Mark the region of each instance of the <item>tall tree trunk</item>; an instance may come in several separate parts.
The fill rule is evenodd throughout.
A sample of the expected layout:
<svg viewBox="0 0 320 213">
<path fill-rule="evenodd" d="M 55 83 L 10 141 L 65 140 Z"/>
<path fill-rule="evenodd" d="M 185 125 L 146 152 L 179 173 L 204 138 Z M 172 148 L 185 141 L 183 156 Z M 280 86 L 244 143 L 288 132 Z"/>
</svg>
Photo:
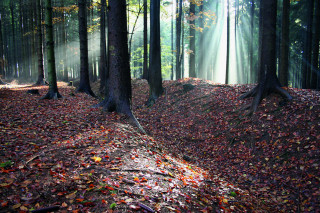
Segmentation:
<svg viewBox="0 0 320 213">
<path fill-rule="evenodd" d="M 94 97 L 95 97 L 95 95 L 91 89 L 89 77 L 89 66 L 88 47 L 88 43 L 87 22 L 87 5 L 86 0 L 80 0 L 78 1 L 79 7 L 79 15 L 78 13 L 79 21 L 79 28 L 80 48 L 80 82 L 79 86 L 77 90 L 79 92 L 83 92 Z"/>
<path fill-rule="evenodd" d="M 2 78 L 6 77 L 5 76 L 5 74 L 4 67 L 5 69 L 4 53 L 4 49 L 2 33 L 2 12 L 0 8 L 0 84 L 3 84 Z"/>
<path fill-rule="evenodd" d="M 100 19 L 100 52 L 99 69 L 100 83 L 100 87 L 99 89 L 100 93 L 104 93 L 106 80 L 107 63 L 106 56 L 107 58 L 106 47 L 106 0 L 102 0 L 101 2 Z"/>
<path fill-rule="evenodd" d="M 68 74 L 67 59 L 67 55 L 66 51 L 67 47 L 67 38 L 65 18 L 66 13 L 65 9 L 63 9 L 62 20 L 62 33 L 61 31 L 62 37 L 62 47 L 63 65 L 62 69 L 63 71 L 63 81 L 68 82 Z M 62 8 L 64 8 L 64 1 L 62 1 Z"/>
<path fill-rule="evenodd" d="M 313 22 L 314 0 L 308 0 L 306 1 L 307 5 L 307 12 L 306 10 L 307 16 L 307 27 L 305 37 L 304 49 L 303 53 L 303 57 L 302 76 L 302 89 L 306 89 L 310 88 L 311 81 L 311 66 L 312 60 L 311 62 L 312 54 L 312 30 Z"/>
<path fill-rule="evenodd" d="M 250 38 L 251 42 L 249 42 L 250 46 L 249 50 L 250 52 L 250 70 L 249 77 L 247 82 L 250 83 L 255 82 L 254 75 L 255 77 L 253 66 L 253 47 L 254 31 L 254 25 L 255 9 L 255 1 L 252 0 L 251 11 L 251 19 L 250 17 L 251 23 L 251 28 L 250 26 L 251 33 Z"/>
<path fill-rule="evenodd" d="M 17 63 L 16 50 L 16 36 L 15 29 L 14 12 L 14 1 L 10 1 L 11 20 L 12 34 L 12 40 L 13 44 L 12 42 L 13 48 L 13 55 L 12 59 L 13 59 L 12 63 L 13 69 L 13 77 L 18 77 Z"/>
<path fill-rule="evenodd" d="M 150 15 L 150 55 L 149 70 L 150 68 L 148 81 L 150 89 L 148 102 L 146 104 L 150 106 L 154 104 L 156 100 L 163 92 L 162 82 L 161 67 L 161 58 L 160 35 L 160 0 L 151 0 Z"/>
<path fill-rule="evenodd" d="M 226 71 L 225 84 L 228 84 L 229 82 L 229 66 L 230 50 L 230 0 L 227 0 L 227 47 L 226 64 Z"/>
<path fill-rule="evenodd" d="M 43 48 L 42 44 L 43 40 L 42 31 L 42 21 L 41 4 L 41 0 L 37 0 L 36 3 L 36 13 L 37 19 L 36 17 L 37 31 L 37 47 L 38 65 L 38 78 L 36 84 L 37 85 L 44 85 L 45 83 L 44 78 L 44 74 L 43 55 Z"/>
<path fill-rule="evenodd" d="M 279 81 L 276 75 L 276 30 L 277 8 L 277 0 L 270 0 L 266 1 L 264 0 L 260 0 L 260 4 L 261 18 L 260 27 L 262 28 L 261 43 L 261 49 L 260 47 L 261 55 L 261 60 L 259 69 L 260 75 L 259 82 L 257 86 L 252 90 L 242 96 L 241 98 L 254 97 L 252 104 L 246 107 L 245 109 L 249 109 L 250 114 L 256 111 L 259 105 L 263 98 L 274 92 L 281 94 L 285 98 L 290 100 L 292 98 L 288 92 L 282 89 Z"/>
<path fill-rule="evenodd" d="M 189 20 L 190 30 L 189 28 L 190 36 L 190 46 L 189 63 L 189 77 L 196 77 L 195 66 L 195 54 L 196 56 L 195 47 L 195 3 L 191 2 L 190 3 L 190 8 L 189 15 L 190 13 Z"/>
<path fill-rule="evenodd" d="M 143 18 L 143 27 L 144 25 L 143 32 L 143 44 L 144 48 L 143 61 L 143 79 L 149 80 L 148 79 L 148 22 L 147 15 L 148 17 L 147 8 L 147 0 L 144 0 L 143 5 L 143 11 L 144 9 Z"/>
<path fill-rule="evenodd" d="M 320 2 L 318 1 L 316 1 L 315 10 L 315 31 L 314 35 L 313 54 L 312 64 L 311 83 L 311 88 L 313 89 L 320 88 L 320 86 L 319 84 L 317 85 L 318 78 L 320 80 L 319 61 L 319 48 L 320 30 Z"/>
<path fill-rule="evenodd" d="M 281 53 L 280 58 L 279 79 L 282 86 L 288 86 L 288 76 L 289 56 L 289 16 L 290 0 L 283 0 L 282 19 L 282 25 L 281 44 L 280 49 Z"/>
<path fill-rule="evenodd" d="M 171 22 L 171 51 L 172 55 L 171 60 L 171 80 L 175 79 L 174 78 L 174 5 L 172 1 L 172 7 Z"/>
<path fill-rule="evenodd" d="M 205 33 L 204 26 L 204 13 L 203 4 L 204 4 L 203 0 L 202 0 L 199 9 L 199 17 L 200 15 L 199 22 L 199 29 L 200 27 L 199 34 L 199 42 L 198 67 L 198 77 L 204 79 L 206 78 L 204 67 L 204 31 Z"/>
<path fill-rule="evenodd" d="M 181 27 L 182 9 L 182 0 L 177 0 L 176 2 L 177 6 L 176 21 L 176 79 L 181 79 Z"/>
<path fill-rule="evenodd" d="M 46 36 L 47 50 L 48 70 L 49 89 L 48 93 L 41 99 L 55 99 L 63 97 L 59 94 L 57 84 L 56 72 L 55 61 L 54 46 L 53 33 L 52 12 L 52 7 L 51 0 L 45 0 L 46 14 L 45 18 L 46 28 Z"/>
<path fill-rule="evenodd" d="M 128 115 L 130 120 L 142 131 L 144 132 L 143 129 L 137 121 L 132 113 L 131 106 L 131 101 L 132 95 L 131 86 L 130 69 L 128 49 L 127 30 L 126 5 L 126 0 L 109 0 L 108 23 L 108 36 L 109 46 L 108 44 L 109 52 L 108 56 L 109 58 L 109 76 L 107 79 L 106 87 L 108 87 L 105 94 L 105 99 L 98 105 L 104 107 L 104 109 L 110 112 L 114 111 Z"/>
</svg>

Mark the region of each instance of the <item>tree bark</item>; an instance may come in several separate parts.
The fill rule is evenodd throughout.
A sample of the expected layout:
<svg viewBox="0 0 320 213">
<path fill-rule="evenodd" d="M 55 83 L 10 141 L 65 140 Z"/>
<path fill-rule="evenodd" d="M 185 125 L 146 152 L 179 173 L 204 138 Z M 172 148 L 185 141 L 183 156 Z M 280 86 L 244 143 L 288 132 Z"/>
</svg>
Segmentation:
<svg viewBox="0 0 320 213">
<path fill-rule="evenodd" d="M 195 66 L 195 57 L 196 53 L 195 48 L 195 3 L 191 2 L 190 3 L 190 15 L 189 20 L 190 30 L 189 28 L 190 34 L 190 46 L 189 63 L 189 77 L 196 77 Z"/>
<path fill-rule="evenodd" d="M 89 77 L 89 66 L 88 47 L 88 43 L 87 22 L 87 7 L 86 0 L 80 0 L 78 1 L 79 9 L 79 15 L 78 13 L 79 21 L 79 28 L 80 48 L 80 83 L 77 92 L 83 92 L 91 96 L 95 97 L 95 95 L 91 89 Z"/>
<path fill-rule="evenodd" d="M 160 35 L 160 0 L 151 0 L 150 17 L 150 53 L 149 76 L 148 81 L 150 88 L 149 98 L 147 104 L 148 106 L 152 106 L 155 102 L 158 97 L 163 93 L 162 81 L 161 68 L 161 58 Z"/>
<path fill-rule="evenodd" d="M 205 32 L 204 27 L 204 17 L 203 10 L 204 12 L 203 6 L 204 2 L 202 1 L 200 6 L 199 9 L 199 16 L 200 14 L 199 23 L 199 29 L 200 27 L 199 34 L 199 43 L 198 66 L 198 77 L 204 79 L 206 78 L 204 67 L 204 32 Z"/>
<path fill-rule="evenodd" d="M 99 67 L 100 85 L 100 89 L 99 87 L 100 93 L 104 94 L 106 79 L 107 66 L 107 62 L 106 57 L 107 57 L 106 48 L 106 0 L 102 0 L 101 2 L 100 19 L 100 54 Z"/>
<path fill-rule="evenodd" d="M 249 106 L 245 107 L 245 109 L 249 109 L 249 115 L 257 110 L 258 106 L 262 100 L 264 98 L 273 92 L 278 93 L 290 101 L 292 98 L 288 92 L 282 89 L 279 81 L 276 75 L 276 29 L 277 7 L 277 0 L 272 0 L 264 1 L 266 0 L 261 0 L 260 3 L 261 18 L 262 22 L 260 24 L 262 34 L 261 37 L 261 49 L 260 47 L 261 55 L 261 60 L 259 69 L 260 75 L 259 82 L 257 86 L 252 90 L 242 96 L 241 98 L 254 97 L 252 104 Z"/>
<path fill-rule="evenodd" d="M 311 80 L 311 66 L 312 60 L 311 62 L 312 54 L 312 30 L 313 22 L 314 0 L 308 0 L 306 1 L 307 5 L 307 27 L 305 35 L 305 40 L 303 53 L 302 78 L 302 88 L 304 89 L 308 89 L 310 88 Z"/>
<path fill-rule="evenodd" d="M 318 1 L 316 1 L 315 10 L 315 31 L 314 36 L 313 53 L 312 65 L 311 82 L 311 88 L 314 89 L 319 89 L 320 87 L 320 82 L 318 83 L 317 84 L 318 80 L 320 81 L 319 62 L 319 48 L 320 30 L 320 2 Z"/>
<path fill-rule="evenodd" d="M 127 31 L 126 4 L 126 0 L 109 0 L 108 15 L 108 39 L 109 43 L 108 47 L 109 75 L 107 78 L 106 86 L 107 88 L 105 95 L 105 99 L 98 105 L 110 112 L 115 111 L 129 116 L 129 120 L 133 122 L 143 133 L 144 131 L 134 116 L 131 109 L 131 101 L 132 95 L 131 86 L 130 69 L 128 48 Z"/>
<path fill-rule="evenodd" d="M 147 15 L 148 17 L 147 8 L 147 0 L 144 0 L 143 5 L 144 14 L 143 19 L 143 27 L 144 25 L 143 32 L 143 44 L 144 48 L 143 61 L 143 79 L 149 80 L 148 79 L 148 28 Z"/>
<path fill-rule="evenodd" d="M 44 75 L 43 55 L 43 47 L 42 42 L 43 38 L 42 31 L 42 19 L 41 6 L 41 2 L 42 1 L 38 0 L 36 2 L 36 13 L 37 19 L 36 17 L 37 31 L 37 47 L 38 65 L 38 78 L 36 84 L 37 85 L 43 85 L 45 84 Z"/>
<path fill-rule="evenodd" d="M 48 68 L 49 92 L 41 99 L 55 99 L 63 97 L 58 92 L 56 73 L 55 60 L 54 47 L 53 32 L 52 13 L 52 9 L 51 0 L 45 0 L 46 14 L 45 18 L 46 28 L 46 37 Z"/>
<path fill-rule="evenodd" d="M 181 79 L 181 27 L 182 9 L 182 0 L 177 0 L 176 2 L 177 6 L 176 23 L 176 79 Z"/>
<path fill-rule="evenodd" d="M 230 50 L 230 0 L 227 0 L 227 49 L 226 53 L 227 51 L 226 60 L 226 71 L 225 84 L 228 84 L 229 82 L 229 66 Z"/>
<path fill-rule="evenodd" d="M 4 53 L 4 49 L 2 33 L 2 14 L 3 16 L 1 9 L 0 10 L 0 84 L 3 84 L 2 78 L 6 77 L 5 76 L 5 74 L 4 67 L 5 69 Z"/>
<path fill-rule="evenodd" d="M 290 0 L 283 0 L 282 19 L 282 25 L 281 44 L 280 49 L 281 53 L 280 58 L 279 79 L 282 86 L 288 86 L 288 76 L 289 56 L 289 16 Z"/>
</svg>

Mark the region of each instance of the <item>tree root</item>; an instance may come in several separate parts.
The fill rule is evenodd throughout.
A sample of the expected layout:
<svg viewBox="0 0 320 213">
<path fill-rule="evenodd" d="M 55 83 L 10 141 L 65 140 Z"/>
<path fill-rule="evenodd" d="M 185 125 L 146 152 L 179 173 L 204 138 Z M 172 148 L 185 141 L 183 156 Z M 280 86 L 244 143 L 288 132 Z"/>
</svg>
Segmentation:
<svg viewBox="0 0 320 213">
<path fill-rule="evenodd" d="M 272 93 L 276 93 L 280 95 L 286 100 L 292 100 L 293 98 L 287 91 L 283 89 L 279 86 L 276 86 L 272 88 L 266 88 L 262 83 L 261 85 L 259 84 L 254 88 L 240 97 L 240 99 L 246 99 L 244 98 L 254 97 L 252 103 L 241 108 L 241 110 L 248 110 L 248 113 L 245 115 L 251 115 L 255 112 L 257 111 L 258 107 L 262 100 Z"/>
<path fill-rule="evenodd" d="M 46 99 L 54 99 L 55 100 L 59 98 L 63 98 L 62 97 L 59 93 L 59 92 L 48 91 L 48 92 L 44 97 L 40 98 L 41 100 Z"/>
</svg>

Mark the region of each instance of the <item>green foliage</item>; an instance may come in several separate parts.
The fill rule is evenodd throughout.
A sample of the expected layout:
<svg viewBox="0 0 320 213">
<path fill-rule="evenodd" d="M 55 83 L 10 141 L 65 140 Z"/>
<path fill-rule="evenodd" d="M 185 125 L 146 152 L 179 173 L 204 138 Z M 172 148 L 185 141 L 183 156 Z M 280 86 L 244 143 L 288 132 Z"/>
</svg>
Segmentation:
<svg viewBox="0 0 320 213">
<path fill-rule="evenodd" d="M 0 167 L 4 168 L 7 167 L 8 167 L 14 164 L 13 163 L 10 159 L 9 161 L 4 162 L 0 164 Z"/>
<path fill-rule="evenodd" d="M 112 203 L 109 207 L 110 209 L 114 209 L 117 205 L 116 203 Z"/>
</svg>

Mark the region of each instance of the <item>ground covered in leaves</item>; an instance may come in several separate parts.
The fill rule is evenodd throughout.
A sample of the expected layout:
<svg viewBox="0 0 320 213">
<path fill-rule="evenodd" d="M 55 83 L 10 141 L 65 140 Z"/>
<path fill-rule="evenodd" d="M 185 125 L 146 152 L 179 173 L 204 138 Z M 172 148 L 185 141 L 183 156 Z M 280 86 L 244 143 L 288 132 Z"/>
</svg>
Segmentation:
<svg viewBox="0 0 320 213">
<path fill-rule="evenodd" d="M 124 116 L 113 113 L 107 113 L 98 108 L 90 107 L 100 101 L 83 94 L 75 93 L 75 88 L 60 84 L 59 91 L 64 98 L 57 100 L 39 100 L 47 91 L 48 87 L 22 87 L 6 86 L 0 90 L 0 212 L 17 212 L 57 210 L 61 212 L 234 212 L 319 212 L 319 187 L 320 93 L 306 90 L 289 89 L 290 94 L 295 98 L 290 102 L 284 102 L 277 96 L 272 96 L 263 101 L 258 112 L 249 117 L 240 108 L 251 102 L 248 100 L 241 101 L 237 98 L 253 86 L 248 85 L 219 85 L 196 79 L 186 79 L 178 81 L 164 82 L 165 92 L 151 108 L 145 106 L 148 96 L 148 87 L 145 80 L 133 80 L 133 109 L 137 118 L 149 135 L 140 134 L 136 129 L 128 124 Z M 41 95 L 27 94 L 29 89 L 38 89 Z"/>
</svg>

